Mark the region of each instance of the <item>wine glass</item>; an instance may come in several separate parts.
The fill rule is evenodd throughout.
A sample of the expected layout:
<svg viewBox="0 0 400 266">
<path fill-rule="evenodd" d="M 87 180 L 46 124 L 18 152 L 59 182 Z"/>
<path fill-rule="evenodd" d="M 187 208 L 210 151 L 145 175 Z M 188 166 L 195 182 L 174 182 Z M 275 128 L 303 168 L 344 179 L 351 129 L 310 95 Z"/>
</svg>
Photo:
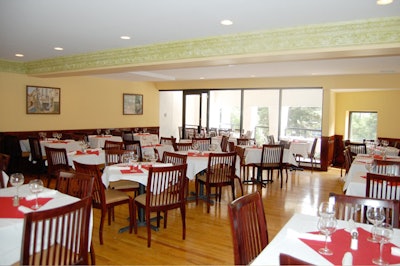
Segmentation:
<svg viewBox="0 0 400 266">
<path fill-rule="evenodd" d="M 380 245 L 380 254 L 379 258 L 375 258 L 371 261 L 375 264 L 380 265 L 387 265 L 388 263 L 387 261 L 383 260 L 382 253 L 383 249 L 383 245 L 389 242 L 390 242 L 391 239 L 393 235 L 393 229 L 391 225 L 386 223 L 380 223 L 382 224 L 375 225 L 373 226 L 372 231 L 377 241 Z"/>
<path fill-rule="evenodd" d="M 29 187 L 31 192 L 35 194 L 36 194 L 36 203 L 31 208 L 35 210 L 39 209 L 41 207 L 38 203 L 38 193 L 42 192 L 43 190 L 43 184 L 42 180 L 38 179 L 34 179 L 29 182 Z"/>
<path fill-rule="evenodd" d="M 21 186 L 24 182 L 24 175 L 21 173 L 12 173 L 10 177 L 10 184 L 14 187 L 16 187 L 16 195 L 14 196 L 13 205 L 14 206 L 19 206 L 19 191 L 18 193 L 19 186 Z"/>
<path fill-rule="evenodd" d="M 198 151 L 200 147 L 199 143 L 197 142 L 193 142 L 192 147 L 195 151 Z"/>
<path fill-rule="evenodd" d="M 365 163 L 365 167 L 367 171 L 367 172 L 371 172 L 371 170 L 373 166 L 373 165 L 372 161 L 369 161 Z"/>
<path fill-rule="evenodd" d="M 379 207 L 372 207 L 367 210 L 367 218 L 369 222 L 375 226 L 382 224 L 385 219 L 385 212 L 383 208 Z M 372 236 L 370 236 L 367 240 L 371 242 L 378 242 L 373 233 L 372 232 Z"/>
<path fill-rule="evenodd" d="M 317 225 L 318 229 L 321 233 L 325 235 L 325 245 L 324 247 L 319 249 L 318 251 L 320 254 L 327 255 L 332 255 L 333 253 L 328 247 L 328 237 L 332 235 L 336 230 L 337 225 L 337 221 L 335 217 L 333 216 L 321 216 L 319 220 Z"/>
<path fill-rule="evenodd" d="M 318 212 L 320 217 L 331 217 L 335 216 L 335 207 L 333 203 L 331 202 L 321 202 Z"/>
</svg>

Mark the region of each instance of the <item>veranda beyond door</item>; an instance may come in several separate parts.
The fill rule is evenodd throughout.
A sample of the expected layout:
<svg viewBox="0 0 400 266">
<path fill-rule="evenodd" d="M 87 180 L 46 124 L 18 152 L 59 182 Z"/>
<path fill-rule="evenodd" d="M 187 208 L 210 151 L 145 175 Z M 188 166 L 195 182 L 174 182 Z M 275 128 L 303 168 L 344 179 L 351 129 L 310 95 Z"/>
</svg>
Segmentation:
<svg viewBox="0 0 400 266">
<path fill-rule="evenodd" d="M 208 128 L 208 121 L 209 99 L 209 92 L 205 90 L 197 90 L 193 91 L 183 91 L 183 100 L 182 133 L 183 138 L 193 138 L 196 134 L 200 134 L 204 132 L 204 130 Z"/>
</svg>

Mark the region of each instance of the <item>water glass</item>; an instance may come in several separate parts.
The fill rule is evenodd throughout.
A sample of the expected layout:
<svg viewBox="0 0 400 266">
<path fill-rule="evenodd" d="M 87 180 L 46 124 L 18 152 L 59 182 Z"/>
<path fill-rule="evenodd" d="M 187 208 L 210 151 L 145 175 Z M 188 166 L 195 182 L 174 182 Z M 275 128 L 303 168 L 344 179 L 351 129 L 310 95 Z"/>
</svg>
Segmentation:
<svg viewBox="0 0 400 266">
<path fill-rule="evenodd" d="M 35 206 L 34 204 L 31 208 L 35 210 L 39 209 L 41 207 L 38 202 L 38 194 L 44 190 L 42 189 L 44 189 L 42 180 L 38 179 L 34 179 L 29 182 L 29 185 L 30 191 L 36 195 L 36 197 Z"/>
<path fill-rule="evenodd" d="M 14 197 L 13 202 L 13 206 L 19 206 L 19 186 L 21 186 L 24 182 L 24 175 L 21 173 L 12 173 L 10 177 L 10 184 L 14 187 L 16 187 L 16 194 Z"/>
</svg>

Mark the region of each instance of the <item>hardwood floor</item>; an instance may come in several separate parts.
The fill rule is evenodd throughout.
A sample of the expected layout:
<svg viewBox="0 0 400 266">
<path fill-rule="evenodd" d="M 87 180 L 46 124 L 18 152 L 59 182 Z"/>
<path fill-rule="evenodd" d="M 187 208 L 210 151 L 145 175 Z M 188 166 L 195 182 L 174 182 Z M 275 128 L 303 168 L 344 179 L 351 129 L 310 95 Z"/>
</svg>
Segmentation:
<svg viewBox="0 0 400 266">
<path fill-rule="evenodd" d="M 96 255 L 96 265 L 119 265 L 150 264 L 154 265 L 167 264 L 217 264 L 221 265 L 233 263 L 232 239 L 229 219 L 227 211 L 227 205 L 231 200 L 230 189 L 226 188 L 223 193 L 222 202 L 212 206 L 209 215 L 206 211 L 206 204 L 200 200 L 198 207 L 194 201 L 187 204 L 187 216 L 186 221 L 187 225 L 186 240 L 182 240 L 182 227 L 180 214 L 178 210 L 168 212 L 168 225 L 166 229 L 162 227 L 156 232 L 152 231 L 152 247 L 147 248 L 147 235 L 145 227 L 138 227 L 138 234 L 118 233 L 119 228 L 127 225 L 128 208 L 120 207 L 115 208 L 115 220 L 110 226 L 106 224 L 104 228 L 104 245 L 99 244 L 98 230 L 100 214 L 99 210 L 94 210 L 94 219 L 93 238 Z M 280 229 L 290 218 L 296 212 L 308 214 L 316 214 L 317 207 L 321 201 L 327 200 L 329 192 L 341 193 L 343 184 L 340 180 L 340 169 L 332 168 L 327 172 L 294 171 L 289 173 L 289 180 L 281 190 L 279 181 L 274 177 L 275 182 L 261 189 L 268 227 L 270 242 Z M 255 191 L 258 187 L 251 185 L 244 185 L 245 193 Z M 194 190 L 193 181 L 189 189 Z"/>
</svg>

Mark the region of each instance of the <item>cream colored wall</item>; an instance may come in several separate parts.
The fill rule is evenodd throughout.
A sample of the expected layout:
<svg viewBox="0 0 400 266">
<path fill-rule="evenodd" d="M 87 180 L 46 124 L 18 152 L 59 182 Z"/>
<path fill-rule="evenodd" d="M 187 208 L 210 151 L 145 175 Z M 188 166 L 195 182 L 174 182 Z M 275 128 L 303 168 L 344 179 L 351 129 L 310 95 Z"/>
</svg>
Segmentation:
<svg viewBox="0 0 400 266">
<path fill-rule="evenodd" d="M 400 138 L 400 113 L 399 109 L 400 101 L 400 89 L 396 90 L 377 91 L 363 92 L 339 93 L 336 94 L 336 133 L 342 135 L 346 138 L 347 129 L 346 128 L 348 121 L 346 117 L 349 111 L 376 111 L 378 114 L 378 127 L 377 131 L 378 137 Z"/>
<path fill-rule="evenodd" d="M 0 131 L 18 131 L 41 130 L 74 129 L 96 128 L 133 127 L 159 126 L 159 93 L 152 83 L 138 82 L 118 81 L 88 77 L 42 78 L 35 78 L 24 75 L 0 72 Z M 51 115 L 47 114 L 37 115 L 26 115 L 26 85 L 34 85 L 48 87 L 57 87 L 61 88 L 61 115 Z M 144 107 L 143 115 L 123 115 L 123 109 L 122 105 L 123 93 L 143 94 Z"/>
</svg>

